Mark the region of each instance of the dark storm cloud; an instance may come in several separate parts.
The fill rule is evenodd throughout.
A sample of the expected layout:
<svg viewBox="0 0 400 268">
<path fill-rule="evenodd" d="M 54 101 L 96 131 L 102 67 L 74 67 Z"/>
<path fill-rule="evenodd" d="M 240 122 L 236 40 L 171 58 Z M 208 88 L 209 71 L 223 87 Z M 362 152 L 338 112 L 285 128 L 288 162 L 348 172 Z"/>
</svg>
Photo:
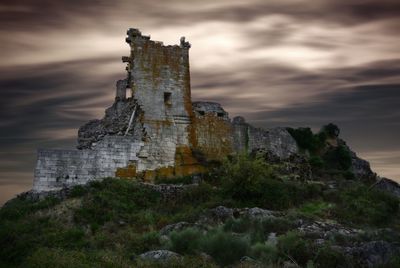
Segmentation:
<svg viewBox="0 0 400 268">
<path fill-rule="evenodd" d="M 124 77 L 124 67 L 120 62 L 120 57 L 128 52 L 123 40 L 126 27 L 137 27 L 155 39 L 175 44 L 183 34 L 192 42 L 191 55 L 192 92 L 194 100 L 220 101 L 232 116 L 241 114 L 256 125 L 268 127 L 277 125 L 308 126 L 318 129 L 321 125 L 332 121 L 339 124 L 347 141 L 365 157 L 372 162 L 379 172 L 400 179 L 400 146 L 394 133 L 398 133 L 400 118 L 399 110 L 400 58 L 399 48 L 400 2 L 396 0 L 350 0 L 346 1 L 324 0 L 311 2 L 306 0 L 247 0 L 211 0 L 173 1 L 141 0 L 96 1 L 90 0 L 5 0 L 0 3 L 0 50 L 3 56 L 0 65 L 0 204 L 14 193 L 31 187 L 36 147 L 74 147 L 78 127 L 88 120 L 101 117 L 113 100 L 115 81 Z"/>
<path fill-rule="evenodd" d="M 3 0 L 0 4 L 0 29 L 10 29 L 26 31 L 36 30 L 40 28 L 62 28 L 73 22 L 76 17 L 88 18 L 92 19 L 97 16 L 101 17 L 106 15 L 109 10 L 115 7 L 115 3 L 111 1 L 75 0 L 51 1 L 53 0 L 37 0 L 33 1 L 29 0 L 18 0 L 14 1 L 10 0 Z M 96 22 L 100 23 L 104 20 L 99 20 Z"/>
<path fill-rule="evenodd" d="M 48 28 L 67 27 L 81 23 L 88 24 L 92 23 L 102 27 L 107 27 L 107 20 L 119 17 L 132 16 L 132 20 L 146 16 L 152 16 L 150 23 L 158 25 L 165 23 L 172 24 L 193 23 L 201 21 L 213 20 L 243 22 L 250 21 L 266 15 L 283 15 L 306 21 L 326 21 L 326 23 L 353 24 L 368 22 L 383 19 L 398 18 L 400 14 L 400 4 L 397 0 L 369 1 L 352 0 L 344 1 L 325 0 L 312 2 L 306 1 L 271 1 L 251 0 L 247 2 L 231 1 L 168 1 L 144 0 L 137 1 L 121 0 L 116 1 L 98 0 L 61 0 L 57 1 L 47 0 L 32 1 L 28 0 L 19 0 L 15 1 L 5 0 L 0 5 L 0 28 L 4 29 L 33 30 L 37 28 Z M 209 4 L 211 8 L 204 8 Z"/>
<path fill-rule="evenodd" d="M 92 61 L 88 61 L 64 63 L 44 66 L 39 66 L 38 70 L 19 69 L 17 73 L 25 76 L 18 76 L 0 81 L 0 87 L 2 90 L 2 97 L 0 100 L 0 118 L 1 122 L 7 122 L 1 133 L 0 138 L 4 140 L 10 138 L 40 138 L 43 130 L 59 130 L 61 135 L 63 129 L 75 128 L 93 115 L 92 109 L 99 106 L 104 106 L 110 104 L 104 99 L 104 95 L 112 95 L 113 91 L 113 84 L 116 79 L 116 75 L 110 75 L 101 80 L 96 76 L 85 73 L 83 70 L 90 68 L 96 64 L 99 65 L 109 59 L 97 59 Z"/>
</svg>

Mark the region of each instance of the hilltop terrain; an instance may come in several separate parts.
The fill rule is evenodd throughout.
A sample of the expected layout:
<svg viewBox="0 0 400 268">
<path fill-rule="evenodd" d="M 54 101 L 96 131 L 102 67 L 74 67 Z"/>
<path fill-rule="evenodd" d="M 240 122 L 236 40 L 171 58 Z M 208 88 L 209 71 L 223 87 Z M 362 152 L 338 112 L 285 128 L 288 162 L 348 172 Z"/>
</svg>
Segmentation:
<svg viewBox="0 0 400 268">
<path fill-rule="evenodd" d="M 287 129 L 301 149 L 299 153 L 286 160 L 282 160 L 263 150 L 229 157 L 222 161 L 209 163 L 209 172 L 204 174 L 170 178 L 159 176 L 151 184 L 138 179 L 109 178 L 43 195 L 28 192 L 8 202 L 0 211 L 0 267 L 253 267 L 400 267 L 399 252 L 400 248 L 399 185 L 389 180 L 380 178 L 372 172 L 367 162 L 358 158 L 339 136 L 339 128 L 330 123 L 315 134 L 309 128 Z"/>
</svg>

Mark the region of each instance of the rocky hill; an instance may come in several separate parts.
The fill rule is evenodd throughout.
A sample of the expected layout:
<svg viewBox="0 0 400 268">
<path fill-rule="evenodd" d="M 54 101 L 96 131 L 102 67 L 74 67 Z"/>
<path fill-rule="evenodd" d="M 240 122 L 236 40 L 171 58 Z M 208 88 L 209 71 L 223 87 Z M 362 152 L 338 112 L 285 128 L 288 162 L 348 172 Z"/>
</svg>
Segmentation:
<svg viewBox="0 0 400 268">
<path fill-rule="evenodd" d="M 392 181 L 380 178 L 370 170 L 369 163 L 357 157 L 339 136 L 339 128 L 330 123 L 315 134 L 309 128 L 287 129 L 301 150 L 284 161 L 269 151 L 257 150 L 250 154 L 233 156 L 221 162 L 208 163 L 210 171 L 205 174 L 171 178 L 158 176 L 152 184 L 136 179 L 111 178 L 46 194 L 25 193 L 7 203 L 0 211 L 0 267 L 400 267 L 400 236 L 399 185 Z"/>
</svg>

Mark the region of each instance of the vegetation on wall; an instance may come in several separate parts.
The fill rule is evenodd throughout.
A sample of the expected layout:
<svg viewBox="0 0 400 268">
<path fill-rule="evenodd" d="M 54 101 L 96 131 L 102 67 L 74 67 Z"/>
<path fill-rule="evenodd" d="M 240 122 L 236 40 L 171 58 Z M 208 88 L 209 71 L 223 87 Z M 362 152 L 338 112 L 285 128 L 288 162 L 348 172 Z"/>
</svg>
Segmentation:
<svg viewBox="0 0 400 268">
<path fill-rule="evenodd" d="M 308 161 L 312 168 L 315 174 L 328 174 L 347 179 L 355 179 L 352 170 L 352 159 L 350 150 L 348 148 L 338 137 L 340 133 L 340 129 L 335 124 L 329 123 L 321 128 L 321 130 L 317 133 L 313 133 L 310 128 L 299 128 L 295 129 L 291 128 L 287 128 L 288 131 L 296 141 L 300 149 L 308 153 L 309 155 Z M 333 146 L 328 143 L 328 140 L 334 140 L 336 144 Z"/>
</svg>

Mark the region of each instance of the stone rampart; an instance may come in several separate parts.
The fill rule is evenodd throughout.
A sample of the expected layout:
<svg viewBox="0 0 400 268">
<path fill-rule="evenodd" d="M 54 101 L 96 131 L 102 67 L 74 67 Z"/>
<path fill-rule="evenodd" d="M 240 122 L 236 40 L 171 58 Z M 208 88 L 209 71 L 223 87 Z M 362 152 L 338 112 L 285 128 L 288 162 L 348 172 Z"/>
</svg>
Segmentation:
<svg viewBox="0 0 400 268">
<path fill-rule="evenodd" d="M 143 144 L 141 142 L 135 141 L 131 137 L 115 136 L 107 136 L 97 144 L 93 149 L 75 150 L 59 150 L 38 149 L 37 164 L 35 170 L 35 176 L 33 190 L 39 192 L 44 191 L 57 190 L 75 185 L 85 184 L 91 180 L 109 177 L 116 177 L 116 169 L 125 167 L 138 160 L 137 155 Z"/>
</svg>

